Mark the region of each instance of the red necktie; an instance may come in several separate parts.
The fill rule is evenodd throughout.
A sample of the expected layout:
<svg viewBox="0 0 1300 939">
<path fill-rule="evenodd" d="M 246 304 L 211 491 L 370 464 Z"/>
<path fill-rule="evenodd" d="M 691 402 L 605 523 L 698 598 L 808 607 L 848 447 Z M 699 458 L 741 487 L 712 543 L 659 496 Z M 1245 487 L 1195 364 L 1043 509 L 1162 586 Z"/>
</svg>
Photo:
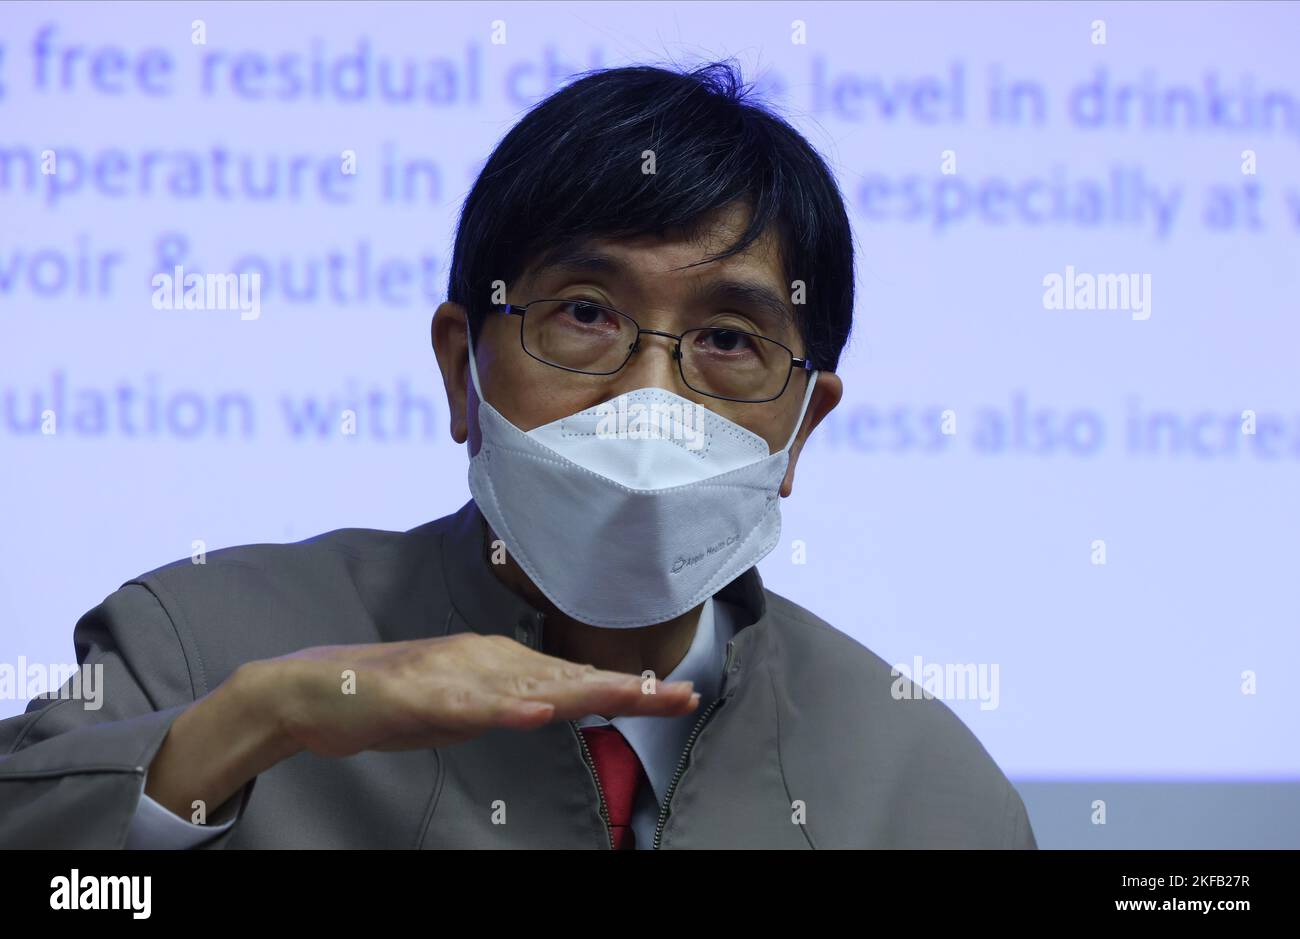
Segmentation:
<svg viewBox="0 0 1300 939">
<path fill-rule="evenodd" d="M 633 850 L 635 846 L 635 835 L 631 825 L 634 802 L 640 786 L 649 780 L 634 750 L 617 728 L 609 724 L 580 728 L 592 757 L 604 796 L 614 850 Z"/>
</svg>

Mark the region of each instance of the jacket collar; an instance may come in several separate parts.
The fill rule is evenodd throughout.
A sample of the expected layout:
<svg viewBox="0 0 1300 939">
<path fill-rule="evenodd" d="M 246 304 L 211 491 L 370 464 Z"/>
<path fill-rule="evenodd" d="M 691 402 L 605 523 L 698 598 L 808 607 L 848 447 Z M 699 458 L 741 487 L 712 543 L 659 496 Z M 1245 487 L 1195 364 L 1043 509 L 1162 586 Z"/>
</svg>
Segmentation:
<svg viewBox="0 0 1300 939">
<path fill-rule="evenodd" d="M 449 595 L 456 611 L 466 628 L 479 633 L 508 635 L 536 649 L 541 649 L 545 615 L 499 580 L 489 567 L 485 519 L 471 498 L 452 518 L 442 540 L 442 563 Z M 756 567 L 752 567 L 719 591 L 716 596 L 738 606 L 744 613 L 731 646 L 728 671 L 723 680 L 722 695 L 726 695 L 747 671 L 760 660 L 766 648 L 765 635 L 768 629 L 765 591 Z"/>
<path fill-rule="evenodd" d="M 540 645 L 540 630 L 545 615 L 503 583 L 489 568 L 485 521 L 472 498 L 454 514 L 442 540 L 442 562 L 449 596 L 456 611 L 468 630 L 484 634 L 503 634 L 525 641 L 520 634 L 527 633 L 533 640 L 534 647 Z"/>
</svg>

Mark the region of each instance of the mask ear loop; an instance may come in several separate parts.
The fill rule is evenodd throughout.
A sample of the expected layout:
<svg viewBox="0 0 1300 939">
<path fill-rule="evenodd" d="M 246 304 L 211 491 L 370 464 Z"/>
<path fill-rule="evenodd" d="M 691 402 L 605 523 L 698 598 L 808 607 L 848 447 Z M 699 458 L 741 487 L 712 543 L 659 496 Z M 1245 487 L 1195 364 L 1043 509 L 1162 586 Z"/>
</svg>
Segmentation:
<svg viewBox="0 0 1300 939">
<path fill-rule="evenodd" d="M 473 345 L 472 334 L 472 330 L 467 321 L 467 338 L 469 362 L 473 385 L 480 402 L 484 404 L 485 400 L 480 385 L 476 367 L 476 358 Z"/>
<path fill-rule="evenodd" d="M 816 381 L 820 373 L 819 370 L 813 370 L 810 375 L 808 384 L 799 415 L 789 439 L 783 448 L 781 452 L 789 451 L 802 426 Z"/>
</svg>

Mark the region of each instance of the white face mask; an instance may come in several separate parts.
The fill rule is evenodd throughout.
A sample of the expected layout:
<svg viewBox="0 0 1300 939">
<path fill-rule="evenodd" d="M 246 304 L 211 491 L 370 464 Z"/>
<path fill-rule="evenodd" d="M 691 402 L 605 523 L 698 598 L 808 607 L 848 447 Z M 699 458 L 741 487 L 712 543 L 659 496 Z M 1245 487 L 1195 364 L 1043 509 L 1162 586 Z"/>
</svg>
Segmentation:
<svg viewBox="0 0 1300 939">
<path fill-rule="evenodd" d="M 802 423 L 818 373 L 813 371 L 794 430 L 782 450 L 769 454 L 766 440 L 716 413 L 662 388 L 642 388 L 525 433 L 483 399 L 471 340 L 469 355 L 472 380 L 479 399 L 480 450 L 470 459 L 469 486 L 478 507 L 511 556 L 555 606 L 578 621 L 607 628 L 632 628 L 665 622 L 694 608 L 766 556 L 778 543 L 781 529 L 779 488 L 789 463 L 789 450 Z"/>
</svg>

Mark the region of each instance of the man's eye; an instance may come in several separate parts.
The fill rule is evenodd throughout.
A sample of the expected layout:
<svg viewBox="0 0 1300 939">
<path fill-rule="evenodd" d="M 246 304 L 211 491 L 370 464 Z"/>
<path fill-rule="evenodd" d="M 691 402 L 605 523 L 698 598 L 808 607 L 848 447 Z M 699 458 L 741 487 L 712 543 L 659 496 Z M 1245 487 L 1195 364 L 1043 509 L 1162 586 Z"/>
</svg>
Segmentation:
<svg viewBox="0 0 1300 939">
<path fill-rule="evenodd" d="M 583 325 L 597 325 L 610 318 L 609 314 L 602 308 L 587 302 L 575 300 L 566 302 L 563 309 L 568 317 Z"/>
<path fill-rule="evenodd" d="M 717 352 L 732 354 L 741 354 L 747 351 L 752 345 L 750 337 L 740 332 L 724 329 L 713 329 L 704 334 L 703 338 L 707 350 Z"/>
</svg>

